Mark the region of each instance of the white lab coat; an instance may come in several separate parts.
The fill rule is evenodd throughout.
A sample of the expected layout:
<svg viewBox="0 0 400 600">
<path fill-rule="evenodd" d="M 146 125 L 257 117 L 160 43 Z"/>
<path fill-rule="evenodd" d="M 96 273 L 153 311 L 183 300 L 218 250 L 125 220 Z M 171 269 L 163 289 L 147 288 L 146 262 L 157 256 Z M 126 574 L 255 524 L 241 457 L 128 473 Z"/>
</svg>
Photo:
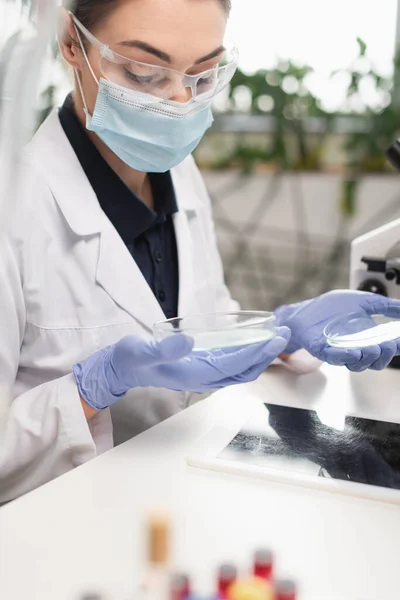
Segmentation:
<svg viewBox="0 0 400 600">
<path fill-rule="evenodd" d="M 54 112 L 35 135 L 24 155 L 24 179 L 16 204 L 7 208 L 1 241 L 0 270 L 0 413 L 3 417 L 0 445 L 0 502 L 11 499 L 36 487 L 111 448 L 113 444 L 110 410 L 101 411 L 88 425 L 83 413 L 71 368 L 74 363 L 129 334 L 151 337 L 153 323 L 165 317 L 159 304 L 125 245 L 104 213 Z M 222 267 L 215 240 L 210 202 L 201 176 L 191 156 L 171 172 L 179 210 L 174 216 L 179 262 L 179 315 L 237 309 L 224 283 Z M 184 409 L 190 395 L 159 389 L 134 389 L 113 408 L 114 434 L 117 443 Z"/>
<path fill-rule="evenodd" d="M 0 241 L 0 502 L 8 501 L 95 457 L 113 446 L 113 430 L 110 410 L 103 411 L 87 424 L 71 370 L 74 363 L 130 334 L 151 338 L 153 322 L 165 318 L 160 306 L 124 243 L 104 213 L 54 112 L 36 134 L 24 153 L 23 178 L 16 202 L 7 207 L 7 199 L 0 199 L 6 206 Z M 222 266 L 216 244 L 209 197 L 199 172 L 191 156 L 171 172 L 179 210 L 174 216 L 179 262 L 179 314 L 235 310 L 238 306 L 232 299 L 224 283 Z M 115 443 L 121 442 L 181 410 L 187 406 L 189 394 L 151 388 L 132 390 L 112 410 Z"/>
</svg>

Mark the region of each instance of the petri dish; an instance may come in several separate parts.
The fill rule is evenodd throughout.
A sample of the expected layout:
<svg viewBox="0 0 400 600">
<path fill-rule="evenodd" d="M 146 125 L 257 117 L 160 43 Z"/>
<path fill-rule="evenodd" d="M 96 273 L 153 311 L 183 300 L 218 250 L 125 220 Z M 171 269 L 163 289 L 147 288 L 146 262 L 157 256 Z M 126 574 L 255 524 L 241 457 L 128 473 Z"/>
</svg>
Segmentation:
<svg viewBox="0 0 400 600">
<path fill-rule="evenodd" d="M 362 316 L 356 313 L 352 313 L 341 316 L 330 322 L 326 327 L 324 331 L 325 338 L 328 344 L 333 347 L 345 349 L 357 349 L 400 339 L 400 320 L 386 317 L 382 315 Z"/>
<path fill-rule="evenodd" d="M 203 314 L 160 321 L 154 324 L 153 331 L 155 339 L 159 341 L 171 335 L 184 334 L 194 339 L 194 350 L 203 351 L 231 348 L 268 341 L 276 336 L 276 318 L 274 313 L 261 311 L 238 311 L 238 312 Z"/>
</svg>

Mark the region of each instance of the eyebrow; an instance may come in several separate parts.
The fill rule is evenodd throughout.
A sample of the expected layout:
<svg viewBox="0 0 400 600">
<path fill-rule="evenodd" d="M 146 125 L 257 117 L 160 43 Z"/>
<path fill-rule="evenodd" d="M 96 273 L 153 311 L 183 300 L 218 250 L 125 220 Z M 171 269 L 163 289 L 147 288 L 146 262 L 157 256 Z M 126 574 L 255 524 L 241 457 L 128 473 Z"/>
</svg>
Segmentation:
<svg viewBox="0 0 400 600">
<path fill-rule="evenodd" d="M 118 45 L 133 48 L 137 48 L 142 50 L 152 55 L 169 64 L 173 63 L 172 62 L 172 57 L 168 54 L 163 51 L 148 44 L 144 42 L 137 40 L 129 40 L 118 43 Z M 221 46 L 215 50 L 207 55 L 195 61 L 196 65 L 206 62 L 220 55 L 226 49 L 222 46 Z"/>
</svg>

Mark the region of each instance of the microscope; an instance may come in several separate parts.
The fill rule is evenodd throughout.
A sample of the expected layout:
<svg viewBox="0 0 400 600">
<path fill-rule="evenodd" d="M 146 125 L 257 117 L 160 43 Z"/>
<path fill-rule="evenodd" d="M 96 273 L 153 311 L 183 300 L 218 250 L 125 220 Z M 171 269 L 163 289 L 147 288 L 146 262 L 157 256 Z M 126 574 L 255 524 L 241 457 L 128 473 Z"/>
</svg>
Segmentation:
<svg viewBox="0 0 400 600">
<path fill-rule="evenodd" d="M 350 288 L 380 294 L 387 297 L 400 298 L 400 218 L 357 238 L 351 244 L 350 283 Z M 386 156 L 395 169 L 400 172 L 400 138 L 387 151 Z M 400 368 L 400 357 L 396 357 L 391 364 L 391 368 Z"/>
</svg>

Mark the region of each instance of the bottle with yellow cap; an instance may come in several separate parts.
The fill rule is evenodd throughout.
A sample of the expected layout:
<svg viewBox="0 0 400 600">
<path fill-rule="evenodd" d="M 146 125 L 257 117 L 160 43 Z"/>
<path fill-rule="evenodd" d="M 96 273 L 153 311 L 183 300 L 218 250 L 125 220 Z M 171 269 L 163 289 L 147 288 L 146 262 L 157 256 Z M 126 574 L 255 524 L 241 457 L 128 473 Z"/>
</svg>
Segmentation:
<svg viewBox="0 0 400 600">
<path fill-rule="evenodd" d="M 274 592 L 272 587 L 263 579 L 256 577 L 246 579 L 242 579 L 237 581 L 231 585 L 228 591 L 228 600 L 274 600 Z"/>
<path fill-rule="evenodd" d="M 162 513 L 153 513 L 148 516 L 147 523 L 148 563 L 148 571 L 144 587 L 144 596 L 145 600 L 167 600 L 169 588 L 169 574 L 168 570 L 170 557 L 170 545 L 171 529 L 170 518 L 166 515 Z"/>
</svg>

